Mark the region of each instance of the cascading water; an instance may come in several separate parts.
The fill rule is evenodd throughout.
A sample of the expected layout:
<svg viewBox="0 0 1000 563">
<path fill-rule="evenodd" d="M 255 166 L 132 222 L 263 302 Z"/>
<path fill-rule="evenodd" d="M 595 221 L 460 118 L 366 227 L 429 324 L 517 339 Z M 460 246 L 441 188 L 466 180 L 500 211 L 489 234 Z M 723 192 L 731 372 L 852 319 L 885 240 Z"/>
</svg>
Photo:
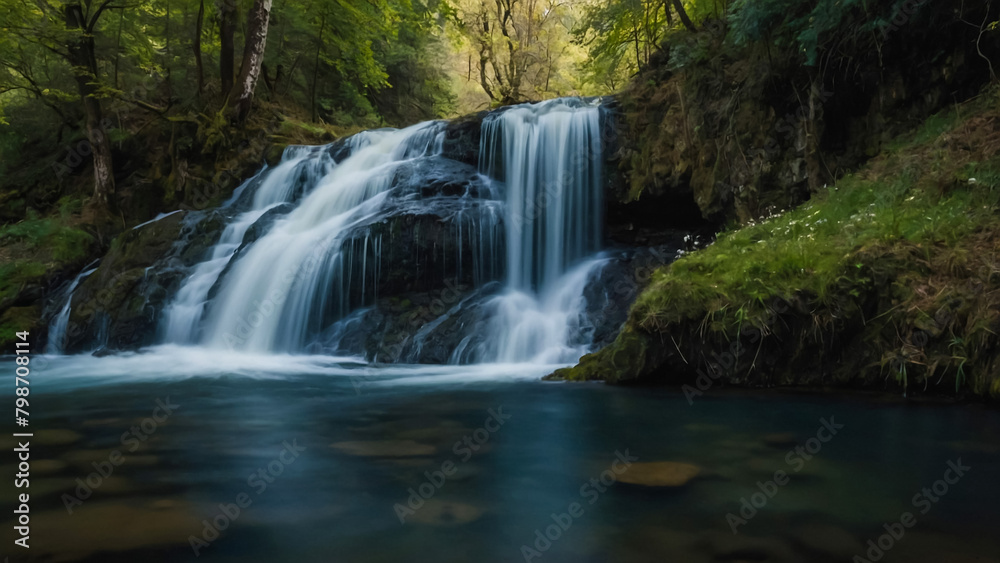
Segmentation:
<svg viewBox="0 0 1000 563">
<path fill-rule="evenodd" d="M 456 339 L 450 353 L 451 363 L 515 362 L 562 363 L 574 361 L 588 349 L 592 331 L 584 316 L 584 288 L 601 259 L 594 257 L 601 247 L 602 211 L 600 120 L 598 103 L 574 99 L 511 107 L 491 114 L 482 123 L 479 169 L 444 157 L 446 122 L 428 122 L 401 130 L 372 130 L 327 147 L 289 147 L 277 167 L 264 170 L 227 204 L 230 220 L 206 259 L 191 271 L 164 312 L 160 329 L 163 342 L 262 352 L 297 352 L 338 349 L 346 334 L 369 322 L 363 315 L 386 287 L 418 293 L 455 282 L 480 289 L 421 321 L 409 343 L 418 352 L 435 337 L 434 330 L 473 308 L 482 322 L 459 322 L 464 338 Z M 375 356 L 378 361 L 405 361 L 407 356 Z"/>
<path fill-rule="evenodd" d="M 333 322 L 376 298 L 383 237 L 368 230 L 358 237 L 350 238 L 382 217 L 389 205 L 404 205 L 411 194 L 394 194 L 394 199 L 388 198 L 403 165 L 440 155 L 444 123 L 430 122 L 399 131 L 384 130 L 362 133 L 343 149 L 346 158 L 315 178 L 313 188 L 287 216 L 276 220 L 264 235 L 247 247 L 220 283 L 217 297 L 209 307 L 202 342 L 211 346 L 270 351 L 301 351 Z M 223 242 L 230 247 L 242 238 L 238 231 L 226 235 Z M 225 256 L 233 251 L 217 248 L 212 254 Z M 482 267 L 483 260 L 477 260 L 469 268 Z M 287 161 L 280 166 L 296 167 L 295 162 Z"/>
<path fill-rule="evenodd" d="M 516 106 L 489 117 L 483 123 L 480 169 L 506 182 L 507 291 L 489 304 L 494 310 L 486 339 L 471 349 L 462 344 L 452 356 L 452 363 L 483 362 L 517 362 L 558 363 L 575 361 L 587 350 L 586 327 L 582 321 L 583 291 L 593 269 L 604 262 L 599 258 L 580 263 L 600 250 L 602 231 L 601 147 L 599 105 L 580 100 L 555 100 L 539 104 Z"/>
<path fill-rule="evenodd" d="M 64 304 L 49 326 L 48 333 L 48 342 L 46 348 L 46 353 L 51 354 L 62 354 L 66 338 L 66 332 L 68 327 L 72 306 L 72 301 L 73 293 L 82 281 L 96 270 L 93 263 L 84 268 L 86 269 L 75 277 L 64 293 Z"/>
<path fill-rule="evenodd" d="M 602 236 L 601 144 L 599 108 L 596 104 L 572 100 L 555 100 L 541 104 L 517 106 L 487 117 L 483 124 L 480 158 L 480 169 L 506 183 L 507 223 L 507 279 L 510 289 L 545 291 L 573 265 L 599 250 Z"/>
<path fill-rule="evenodd" d="M 272 170 L 266 170 L 258 175 L 263 177 L 254 193 L 250 209 L 240 214 L 226 226 L 219 240 L 212 249 L 209 258 L 201 263 L 185 281 L 173 301 L 164 312 L 165 336 L 168 342 L 183 344 L 197 342 L 200 323 L 212 288 L 241 245 L 248 230 L 267 213 L 295 198 L 297 193 L 315 185 L 316 181 L 327 174 L 334 164 L 328 151 L 323 151 L 321 147 L 290 147 L 286 152 L 281 163 Z M 236 197 L 225 205 L 232 206 L 239 201 L 239 190 Z M 255 181 L 256 176 L 240 188 L 244 189 Z"/>
</svg>

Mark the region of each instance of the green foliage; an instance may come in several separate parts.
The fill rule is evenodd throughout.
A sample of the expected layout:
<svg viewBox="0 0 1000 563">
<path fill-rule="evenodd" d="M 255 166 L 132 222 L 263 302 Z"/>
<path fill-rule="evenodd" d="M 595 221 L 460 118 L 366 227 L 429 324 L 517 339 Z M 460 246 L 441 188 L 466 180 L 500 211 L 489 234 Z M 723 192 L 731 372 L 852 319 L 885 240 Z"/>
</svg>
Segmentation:
<svg viewBox="0 0 1000 563">
<path fill-rule="evenodd" d="M 693 0 L 682 3 L 696 25 L 724 31 L 729 49 L 777 49 L 796 53 L 801 63 L 808 66 L 819 66 L 823 52 L 842 42 L 862 43 L 875 50 L 882 39 L 882 31 L 891 27 L 893 19 L 904 10 L 908 0 L 875 1 L 871 0 Z M 707 33 L 691 34 L 674 18 L 672 24 L 667 18 L 670 2 L 639 0 L 625 0 L 618 2 L 597 2 L 587 5 L 582 19 L 574 31 L 576 40 L 589 48 L 591 59 L 585 67 L 594 80 L 620 80 L 620 73 L 631 75 L 648 62 L 652 54 L 663 45 L 670 46 L 670 70 L 679 69 L 717 54 Z M 921 2 L 916 12 L 906 18 L 920 18 Z"/>
<path fill-rule="evenodd" d="M 574 29 L 574 40 L 588 48 L 590 59 L 584 67 L 593 81 L 606 84 L 614 88 L 620 87 L 624 80 L 645 65 L 668 33 L 680 25 L 667 2 L 656 0 L 624 0 L 617 2 L 600 2 L 586 5 L 583 16 Z M 687 2 L 688 8 L 697 3 Z"/>
<path fill-rule="evenodd" d="M 627 330 L 649 334 L 673 334 L 679 326 L 701 325 L 702 330 L 721 336 L 736 334 L 748 323 L 761 328 L 775 300 L 806 304 L 815 327 L 832 326 L 854 317 L 864 336 L 857 337 L 874 356 L 872 364 L 853 365 L 853 377 L 865 377 L 861 372 L 874 367 L 905 391 L 950 377 L 956 392 L 1000 395 L 1000 385 L 982 358 L 997 346 L 998 269 L 995 265 L 995 249 L 1000 242 L 1000 164 L 992 147 L 987 160 L 977 161 L 952 140 L 958 135 L 980 147 L 992 143 L 994 115 L 959 119 L 968 109 L 958 108 L 929 118 L 921 128 L 899 140 L 861 172 L 843 178 L 802 207 L 723 232 L 711 246 L 689 254 L 655 273 L 650 285 L 633 306 Z M 617 344 L 590 365 L 599 366 L 621 345 Z M 858 313 L 878 302 L 878 314 Z M 915 330 L 923 333 L 919 344 L 912 343 Z M 584 377 L 582 372 L 566 376 Z"/>
<path fill-rule="evenodd" d="M 870 0 L 812 0 L 804 2 L 800 0 L 733 0 L 728 17 L 730 42 L 737 46 L 749 46 L 757 43 L 782 49 L 792 49 L 800 55 L 803 64 L 810 66 L 817 65 L 822 52 L 835 43 L 846 41 L 871 43 L 871 48 L 877 48 L 876 42 L 882 40 L 878 31 L 888 27 L 893 17 L 903 8 L 908 0 L 894 0 L 890 2 L 874 2 Z"/>
<path fill-rule="evenodd" d="M 21 248 L 25 251 L 33 251 L 39 249 L 46 249 L 51 252 L 53 259 L 59 262 L 68 262 L 84 257 L 93 241 L 92 237 L 84 231 L 67 226 L 61 221 L 54 219 L 29 218 L 18 223 L 0 229 L 0 245 L 7 245 L 13 243 L 22 243 Z"/>
<path fill-rule="evenodd" d="M 17 295 L 24 285 L 37 280 L 45 275 L 46 271 L 45 265 L 37 261 L 23 260 L 0 264 L 0 303 L 3 303 L 9 299 Z"/>
<path fill-rule="evenodd" d="M 140 113 L 145 120 L 162 110 L 169 117 L 214 116 L 223 106 L 228 92 L 220 92 L 220 3 L 209 0 L 150 0 L 128 3 L 118 0 L 96 3 L 63 0 L 53 3 L 0 0 L 0 123 L 0 174 L 6 166 L 16 166 L 29 155 L 20 152 L 25 145 L 62 146 L 66 132 L 80 131 L 84 118 L 77 75 L 85 69 L 74 66 L 71 45 L 92 37 L 96 72 L 87 78 L 106 114 Z M 328 120 L 344 125 L 401 124 L 449 113 L 451 100 L 440 41 L 444 18 L 455 10 L 443 0 L 311 0 L 304 2 L 277 0 L 272 7 L 263 75 L 256 92 L 257 100 L 273 102 L 292 115 L 305 112 L 311 121 Z M 88 30 L 67 26 L 64 7 L 80 4 Z M 243 25 L 251 1 L 237 1 L 236 55 L 241 52 Z M 110 130 L 112 143 L 127 145 L 137 128 L 115 127 Z M 209 152 L 226 145 L 226 141 L 207 134 Z M 199 40 L 202 65 L 201 89 L 194 54 Z M 227 135 L 213 117 L 206 120 L 218 134 Z M 205 9 L 199 36 L 197 21 L 199 8 Z"/>
</svg>

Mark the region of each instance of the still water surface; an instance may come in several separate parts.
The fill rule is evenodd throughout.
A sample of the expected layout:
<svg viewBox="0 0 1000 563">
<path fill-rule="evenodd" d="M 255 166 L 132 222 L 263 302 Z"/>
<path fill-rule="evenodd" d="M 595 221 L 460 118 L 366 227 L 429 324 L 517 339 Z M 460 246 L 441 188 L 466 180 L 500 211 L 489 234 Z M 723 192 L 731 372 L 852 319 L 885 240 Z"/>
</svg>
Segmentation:
<svg viewBox="0 0 1000 563">
<path fill-rule="evenodd" d="M 169 347 L 146 353 L 103 358 L 54 357 L 38 362 L 32 376 L 31 550 L 13 553 L 11 561 L 430 562 L 525 562 L 524 545 L 538 551 L 531 561 L 568 562 L 851 561 L 905 512 L 914 513 L 916 521 L 882 558 L 884 562 L 1000 562 L 996 523 L 1000 500 L 1000 411 L 971 404 L 917 404 L 894 400 L 769 392 L 718 392 L 688 401 L 680 391 L 539 382 L 547 366 L 429 367 L 370 368 L 340 358 L 226 355 Z M 701 473 L 681 487 L 649 487 L 623 482 L 590 484 L 626 453 L 637 460 L 626 473 L 653 461 L 696 465 Z M 780 470 L 791 476 L 734 534 L 727 518 Z M 914 496 L 944 477 L 949 460 L 972 468 L 933 503 Z M 87 495 L 77 484 L 112 460 L 120 461 L 80 505 L 62 495 Z M 813 454 L 796 454 L 824 425 L 821 418 L 843 426 Z M 580 508 L 554 541 L 538 539 L 573 503 Z M 223 515 L 219 505 L 245 503 L 235 520 Z M 431 498 L 402 510 L 421 485 Z M 202 521 L 214 521 L 224 528 L 216 539 Z M 7 479 L 4 504 L 11 507 L 15 490 Z M 167 415 L 157 400 L 178 406 Z M 191 537 L 204 541 L 195 557 Z"/>
</svg>

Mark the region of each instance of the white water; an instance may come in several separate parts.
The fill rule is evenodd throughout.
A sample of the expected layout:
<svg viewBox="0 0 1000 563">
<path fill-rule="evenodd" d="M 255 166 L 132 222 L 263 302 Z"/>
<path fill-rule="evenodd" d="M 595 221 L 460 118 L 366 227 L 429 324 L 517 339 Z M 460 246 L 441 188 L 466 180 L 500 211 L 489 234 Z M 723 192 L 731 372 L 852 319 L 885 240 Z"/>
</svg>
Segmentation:
<svg viewBox="0 0 1000 563">
<path fill-rule="evenodd" d="M 46 348 L 46 354 L 62 354 L 65 344 L 66 332 L 70 318 L 73 293 L 83 279 L 93 273 L 97 267 L 87 269 L 76 276 L 66 291 L 65 303 L 50 325 L 48 331 L 48 342 Z"/>
<path fill-rule="evenodd" d="M 600 247 L 602 230 L 601 147 L 598 105 L 567 104 L 564 100 L 553 100 L 542 104 L 517 106 L 488 117 L 483 123 L 481 169 L 500 176 L 506 182 L 508 287 L 520 290 L 535 288 L 542 294 L 579 261 L 594 254 Z"/>
<path fill-rule="evenodd" d="M 485 364 L 474 366 L 422 365 L 391 365 L 371 367 L 361 358 L 320 355 L 257 354 L 244 351 L 231 351 L 192 346 L 161 345 L 134 352 L 126 352 L 100 357 L 89 355 L 68 356 L 54 355 L 34 355 L 31 361 L 45 371 L 47 385 L 38 388 L 38 392 L 62 392 L 104 384 L 143 381 L 175 381 L 196 378 L 228 378 L 233 376 L 258 380 L 287 380 L 291 378 L 312 375 L 345 378 L 356 395 L 383 387 L 396 387 L 404 385 L 429 385 L 438 386 L 450 384 L 465 386 L 472 382 L 525 381 L 536 380 L 564 365 L 520 364 Z"/>
<path fill-rule="evenodd" d="M 174 299 L 164 312 L 165 338 L 167 342 L 180 344 L 195 343 L 198 338 L 198 329 L 204 313 L 210 291 L 242 242 L 247 230 L 268 211 L 292 198 L 298 181 L 310 186 L 330 171 L 334 164 L 327 151 L 315 151 L 310 147 L 292 147 L 286 154 L 282 162 L 272 170 L 262 170 L 263 179 L 254 194 L 252 209 L 241 214 L 226 226 L 219 240 L 212 249 L 209 258 L 198 265 L 194 271 L 184 282 Z M 254 181 L 256 176 L 240 187 Z"/>
<path fill-rule="evenodd" d="M 382 217 L 399 167 L 419 159 L 432 164 L 443 152 L 444 122 L 428 122 L 400 130 L 377 130 L 355 135 L 342 147 L 290 147 L 277 167 L 263 170 L 240 188 L 253 189 L 253 203 L 234 215 L 206 259 L 195 267 L 164 311 L 161 330 L 162 342 L 249 354 L 304 353 L 330 325 L 375 301 L 380 258 L 386 250 L 381 236 L 365 235 L 346 245 L 347 235 Z M 586 325 L 584 289 L 591 274 L 605 261 L 596 257 L 601 242 L 602 202 L 599 106 L 579 100 L 555 100 L 541 104 L 517 106 L 489 115 L 482 125 L 480 172 L 497 179 L 497 205 L 472 208 L 483 214 L 463 223 L 461 209 L 455 212 L 454 244 L 449 240 L 441 252 L 458 252 L 458 268 L 471 267 L 478 281 L 492 279 L 484 273 L 503 244 L 506 249 L 504 290 L 486 302 L 487 322 L 452 351 L 451 363 L 469 363 L 557 365 L 573 362 L 587 352 L 593 328 Z M 242 248 L 246 235 L 268 211 L 290 202 L 256 240 Z M 472 263 L 462 266 L 463 236 L 476 243 Z M 505 241 L 493 234 L 500 224 L 492 209 L 501 209 Z M 406 195 L 401 201 L 421 203 Z"/>
<path fill-rule="evenodd" d="M 268 232 L 251 246 L 227 275 L 206 319 L 203 343 L 211 347 L 275 352 L 303 350 L 310 338 L 321 331 L 330 308 L 342 315 L 348 313 L 351 276 L 343 274 L 356 267 L 367 273 L 368 244 L 378 255 L 380 240 L 367 240 L 356 265 L 354 253 L 342 252 L 343 235 L 352 227 L 362 224 L 380 211 L 381 197 L 389 188 L 397 167 L 406 160 L 439 152 L 443 134 L 441 123 L 430 122 L 397 131 L 385 130 L 367 132 L 361 137 L 364 141 L 353 146 L 348 157 L 315 180 L 315 187 L 287 217 L 279 219 Z M 362 292 L 362 300 L 371 297 Z"/>
<path fill-rule="evenodd" d="M 602 230 L 602 187 L 599 107 L 592 104 L 568 104 L 560 99 L 539 104 L 515 107 L 490 117 L 483 123 L 481 169 L 502 177 L 506 182 L 507 291 L 490 302 L 495 312 L 488 329 L 490 337 L 471 351 L 460 345 L 450 361 L 565 363 L 574 362 L 587 352 L 586 328 L 582 313 L 585 306 L 583 292 L 591 273 L 606 260 L 591 258 L 600 249 Z"/>
</svg>

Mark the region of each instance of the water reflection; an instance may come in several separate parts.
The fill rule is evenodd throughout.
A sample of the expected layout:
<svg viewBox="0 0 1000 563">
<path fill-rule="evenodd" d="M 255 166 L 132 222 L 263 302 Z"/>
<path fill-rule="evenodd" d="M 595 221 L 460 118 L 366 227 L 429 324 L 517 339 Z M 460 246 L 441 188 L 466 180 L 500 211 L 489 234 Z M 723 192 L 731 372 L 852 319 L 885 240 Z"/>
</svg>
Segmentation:
<svg viewBox="0 0 1000 563">
<path fill-rule="evenodd" d="M 536 560 L 556 562 L 653 561 L 848 561 L 912 506 L 912 496 L 942 477 L 947 461 L 959 458 L 972 469 L 886 554 L 884 561 L 996 561 L 1000 543 L 991 528 L 1000 498 L 1000 413 L 975 405 L 929 405 L 805 395 L 738 393 L 706 396 L 690 407 L 680 392 L 534 382 L 538 374 L 487 374 L 427 368 L 401 368 L 370 374 L 360 391 L 350 378 L 360 368 L 342 360 L 288 358 L 299 374 L 282 377 L 275 366 L 183 375 L 159 358 L 160 367 L 127 358 L 59 360 L 50 367 L 48 383 L 33 389 L 36 437 L 32 443 L 32 557 L 38 561 L 524 561 L 522 546 L 534 548 L 537 536 L 575 501 L 584 510 Z M 652 487 L 617 481 L 591 502 L 580 491 L 626 450 L 641 463 L 659 462 L 644 479 L 677 479 L 682 465 L 698 467 L 698 474 L 680 486 Z M 783 468 L 790 480 L 734 535 L 725 517 Z M 117 449 L 125 460 L 69 515 L 63 499 Z M 845 426 L 797 471 L 792 471 L 786 456 L 816 434 L 825 416 Z M 151 416 L 157 398 L 180 406 L 132 452 L 122 443 L 122 434 Z M 206 539 L 205 526 L 243 494 L 252 501 L 195 558 L 190 538 Z M 434 490 L 402 524 L 395 509 L 430 480 Z M 304 449 L 293 462 L 268 470 L 292 441 Z M 486 426 L 492 409 L 510 416 L 493 432 Z M 432 483 L 447 461 L 454 466 L 441 486 Z M 466 456 L 467 436 L 479 449 Z M 488 440 L 477 440 L 477 431 L 486 428 Z M 4 498 L 14 500 L 9 480 Z M 191 369 L 193 359 L 175 361 Z"/>
</svg>

